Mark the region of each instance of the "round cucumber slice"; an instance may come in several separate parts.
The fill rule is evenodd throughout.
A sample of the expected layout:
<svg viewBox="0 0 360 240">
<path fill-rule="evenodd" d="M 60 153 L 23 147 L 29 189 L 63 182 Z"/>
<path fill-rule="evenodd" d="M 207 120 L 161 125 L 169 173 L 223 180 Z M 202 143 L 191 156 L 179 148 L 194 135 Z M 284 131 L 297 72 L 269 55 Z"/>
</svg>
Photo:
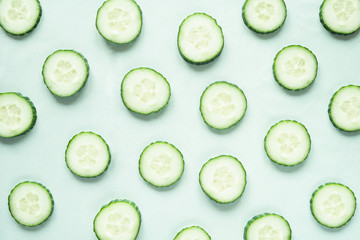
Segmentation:
<svg viewBox="0 0 360 240">
<path fill-rule="evenodd" d="M 242 10 L 242 14 L 243 20 L 246 26 L 250 29 L 257 33 L 262 34 L 266 34 L 271 33 L 275 31 L 281 27 L 284 23 L 286 19 L 287 13 L 285 2 L 282 0 L 246 0 L 243 6 Z"/>
<path fill-rule="evenodd" d="M 326 30 L 332 33 L 343 35 L 348 35 L 353 33 L 360 29 L 360 0 L 324 0 L 320 8 L 320 21 Z"/>
<path fill-rule="evenodd" d="M 245 188 L 246 184 L 246 172 L 243 166 L 239 160 L 232 156 L 226 155 L 222 155 L 211 159 L 204 164 L 199 174 L 199 182 L 202 189 L 207 196 L 211 199 L 219 203 L 229 203 L 234 201 L 239 198 L 242 194 Z"/>
<path fill-rule="evenodd" d="M 193 226 L 182 229 L 175 237 L 174 240 L 211 240 L 211 238 L 207 232 L 202 228 L 198 226 Z"/>
<path fill-rule="evenodd" d="M 310 206 L 312 214 L 316 220 L 320 224 L 330 228 L 338 228 L 343 226 L 350 221 L 354 214 L 356 209 L 356 199 L 354 194 L 351 189 L 344 185 L 339 183 L 326 183 L 326 184 L 319 186 L 314 192 L 311 197 Z"/>
<path fill-rule="evenodd" d="M 100 175 L 105 172 L 108 167 L 110 163 L 110 151 L 108 146 L 104 139 L 99 135 L 92 132 L 80 132 L 71 139 L 68 144 L 66 149 L 65 156 L 65 160 L 67 166 L 71 172 L 78 176 L 87 178 L 96 177 Z"/>
<path fill-rule="evenodd" d="M 44 82 L 46 86 L 52 94 L 61 97 L 68 97 L 73 95 L 82 89 L 86 82 L 88 78 L 89 72 L 89 66 L 87 61 L 85 57 L 79 53 L 73 50 L 58 50 L 48 56 L 43 65 L 42 73 Z"/>
<path fill-rule="evenodd" d="M 123 44 L 128 43 L 136 39 L 140 33 L 142 28 L 142 15 L 141 10 L 139 6 L 135 1 L 131 0 L 106 0 L 103 4 L 98 10 L 96 20 L 96 27 L 101 36 L 107 40 L 114 43 L 119 44 Z"/>
<path fill-rule="evenodd" d="M 190 63 L 199 65 L 208 63 L 216 59 L 220 54 L 224 46 L 224 38 L 222 30 L 215 19 L 208 15 L 204 13 L 194 13 L 185 18 L 181 24 L 179 28 L 177 40 L 178 48 L 180 53 L 184 60 Z"/>
<path fill-rule="evenodd" d="M 333 125 L 337 128 L 344 131 L 350 132 L 359 131 L 360 129 L 360 86 L 354 85 L 347 85 L 349 86 L 344 86 L 339 89 L 333 96 L 330 102 L 328 110 L 329 117 Z"/>
<path fill-rule="evenodd" d="M 266 153 L 271 160 L 276 163 L 280 165 L 289 166 L 293 166 L 298 164 L 304 161 L 307 157 L 310 151 L 311 147 L 311 141 L 310 136 L 305 126 L 298 122 L 293 120 L 282 120 L 271 127 L 266 136 L 264 141 L 264 145 Z"/>
<path fill-rule="evenodd" d="M 183 157 L 181 153 L 176 147 L 169 143 L 165 142 L 158 141 L 151 144 L 146 147 L 141 154 L 139 162 L 139 170 L 140 174 L 144 180 L 154 186 L 159 187 L 166 187 L 172 185 L 178 181 L 182 175 L 184 170 L 184 162 Z"/>
<path fill-rule="evenodd" d="M 303 89 L 308 87 L 315 79 L 317 75 L 318 67 L 318 62 L 316 56 L 308 49 L 302 46 L 298 45 L 291 45 L 284 48 L 278 52 L 274 60 L 273 67 L 273 71 L 274 77 L 278 84 L 286 89 L 295 91 Z"/>
<path fill-rule="evenodd" d="M 241 120 L 244 115 L 246 111 L 247 105 L 247 101 L 245 96 L 242 90 L 235 85 L 227 82 L 215 82 L 207 87 L 202 94 L 200 101 L 200 111 L 202 116 L 205 123 L 211 127 L 217 129 L 226 129 L 231 127 L 237 124 Z"/>
<path fill-rule="evenodd" d="M 139 210 L 135 203 L 131 201 L 127 200 L 113 200 L 108 204 L 103 206 L 96 216 L 93 223 L 93 228 L 94 232 L 99 240 L 135 240 L 137 236 L 140 229 L 141 221 L 141 215 Z"/>
<path fill-rule="evenodd" d="M 11 214 L 15 221 L 24 226 L 33 227 L 39 225 L 48 219 L 53 212 L 54 204 L 53 198 L 50 192 L 46 187 L 39 183 L 35 182 L 26 181 L 16 185 L 12 190 L 8 198 L 8 204 L 9 210 Z"/>
<path fill-rule="evenodd" d="M 167 104 L 170 98 L 171 92 L 170 86 L 167 80 L 158 72 L 152 69 L 148 68 L 140 67 L 142 68 L 136 68 L 127 73 L 124 78 L 121 85 L 121 95 L 124 105 L 130 110 L 137 113 L 147 115 L 152 113 L 157 112 L 164 108 Z"/>
<path fill-rule="evenodd" d="M 38 0 L 0 0 L 0 26 L 7 32 L 13 35 L 24 35 L 30 32 L 35 29 L 39 22 L 41 17 L 42 11 L 40 3 Z"/>
<path fill-rule="evenodd" d="M 286 219 L 281 216 L 277 214 L 271 213 L 265 213 L 256 216 L 251 219 L 247 224 L 244 231 L 244 240 L 257 240 L 261 239 L 268 240 L 291 240 L 292 231 L 289 224 Z"/>
<path fill-rule="evenodd" d="M 25 134 L 32 129 L 35 124 L 37 117 L 36 108 L 28 97 L 23 97 L 20 93 L 10 92 L 6 92 L 4 93 L 0 93 L 0 137 L 6 138 L 10 138 Z"/>
</svg>

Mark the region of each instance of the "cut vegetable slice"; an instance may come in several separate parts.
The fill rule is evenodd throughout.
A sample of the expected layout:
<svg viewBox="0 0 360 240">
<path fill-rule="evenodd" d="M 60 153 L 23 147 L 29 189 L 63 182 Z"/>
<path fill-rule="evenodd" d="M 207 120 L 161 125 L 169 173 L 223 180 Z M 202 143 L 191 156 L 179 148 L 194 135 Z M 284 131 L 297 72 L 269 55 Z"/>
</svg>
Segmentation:
<svg viewBox="0 0 360 240">
<path fill-rule="evenodd" d="M 206 124 L 213 128 L 220 129 L 226 129 L 231 127 L 236 124 L 241 120 L 245 113 L 247 106 L 247 101 L 245 96 L 241 89 L 236 86 L 236 85 L 225 82 L 215 82 L 207 87 L 204 91 L 201 97 L 200 102 L 200 111 L 204 121 Z"/>
<path fill-rule="evenodd" d="M 281 216 L 277 214 L 271 213 L 265 213 L 256 216 L 249 221 L 246 226 L 244 232 L 244 240 L 257 240 L 261 239 L 266 240 L 290 240 L 292 233 L 290 226 L 286 219 Z"/>
<path fill-rule="evenodd" d="M 147 146 L 143 151 L 140 157 L 139 164 L 139 172 L 143 179 L 152 185 L 158 187 L 166 187 L 171 185 L 175 183 L 179 180 L 183 173 L 184 169 L 184 162 L 183 157 L 181 153 L 176 147 L 169 143 L 165 142 L 158 141 Z"/>
<path fill-rule="evenodd" d="M 226 155 L 222 155 L 211 159 L 204 164 L 199 174 L 199 181 L 202 189 L 207 196 L 213 200 L 219 203 L 229 203 L 234 201 L 239 198 L 242 194 L 245 188 L 246 184 L 246 174 L 245 170 L 239 160 L 232 156 Z"/>
<path fill-rule="evenodd" d="M 224 44 L 224 39 L 221 27 L 218 25 L 216 20 L 210 16 L 204 13 L 194 13 L 183 20 L 179 28 L 177 40 L 178 48 L 181 55 L 187 62 L 194 64 L 205 64 L 211 62 L 219 56 L 223 48 Z"/>
<path fill-rule="evenodd" d="M 277 123 L 271 127 L 266 136 L 264 142 L 265 150 L 269 158 L 274 162 L 281 165 L 289 166 L 293 166 L 298 164 L 304 161 L 307 157 L 310 151 L 311 147 L 311 141 L 310 136 L 305 126 L 298 122 L 293 120 L 284 120 Z"/>
<path fill-rule="evenodd" d="M 85 84 L 88 78 L 89 72 L 89 68 L 87 60 L 79 53 L 73 50 L 58 50 L 48 56 L 44 63 L 42 73 L 44 82 L 47 87 L 52 94 L 61 97 L 68 97 L 73 95 L 79 91 Z"/>
<path fill-rule="evenodd" d="M 9 210 L 11 214 L 15 221 L 24 226 L 32 227 L 39 225 L 45 221 L 49 218 L 53 211 L 54 204 L 52 196 L 50 192 L 46 187 L 39 183 L 26 181 L 21 183 L 20 183 L 13 188 L 8 198 L 8 202 Z"/>
<path fill-rule="evenodd" d="M 106 171 L 110 162 L 110 153 L 109 148 L 104 139 L 99 135 L 92 132 L 81 132 L 76 135 L 69 141 L 65 154 L 65 159 L 67 166 L 71 172 L 78 176 L 83 177 L 95 177 L 100 175 Z"/>
<path fill-rule="evenodd" d="M 285 2 L 282 0 L 246 0 L 243 6 L 242 10 L 242 14 L 243 20 L 246 26 L 250 29 L 257 33 L 264 34 L 270 33 L 275 31 L 281 27 L 284 23 L 286 19 L 287 13 Z"/>
<path fill-rule="evenodd" d="M 308 49 L 302 46 L 296 45 L 291 45 L 284 48 L 278 52 L 274 60 L 273 67 L 273 72 L 275 80 L 279 83 L 279 85 L 289 90 L 300 90 L 305 88 L 309 86 L 315 80 L 317 73 L 318 67 L 318 63 L 316 58 L 314 54 Z"/>
<path fill-rule="evenodd" d="M 7 32 L 14 35 L 24 35 L 32 31 L 37 25 L 39 23 L 42 11 L 41 6 L 38 0 L 0 0 L 0 26 Z"/>
<path fill-rule="evenodd" d="M 349 85 L 340 88 L 333 96 L 330 102 L 328 111 L 330 120 L 335 127 L 341 130 L 351 132 L 360 130 L 360 86 L 353 85 Z"/>
<path fill-rule="evenodd" d="M 207 232 L 202 228 L 198 226 L 191 226 L 193 227 L 188 227 L 183 229 L 175 236 L 174 240 L 211 240 L 211 238 Z"/>
<path fill-rule="evenodd" d="M 135 240 L 137 236 L 140 229 L 141 221 L 141 215 L 138 208 L 135 203 L 128 200 L 113 200 L 108 204 L 102 207 L 96 216 L 93 223 L 93 229 L 96 235 L 99 240 Z"/>
<path fill-rule="evenodd" d="M 345 35 L 351 34 L 357 31 L 360 27 L 360 0 L 324 0 L 320 8 L 320 20 L 323 26 L 329 31 L 336 34 Z"/>
<path fill-rule="evenodd" d="M 34 127 L 37 118 L 37 115 L 35 107 L 29 98 L 23 96 L 19 93 L 9 92 L 4 93 L 0 93 L 0 137 L 9 138 L 21 135 L 26 133 Z"/>
<path fill-rule="evenodd" d="M 356 208 L 356 199 L 354 193 L 346 186 L 342 184 L 338 183 L 327 183 L 322 185 L 315 190 L 313 194 L 310 202 L 310 206 L 312 214 L 316 220 L 321 224 L 328 227 L 333 228 L 337 228 L 341 227 L 351 220 L 355 212 Z"/>
<path fill-rule="evenodd" d="M 141 31 L 142 27 L 142 16 L 141 9 L 135 1 L 131 0 L 106 0 L 103 4 L 98 10 L 96 20 L 96 27 L 101 36 L 107 40 L 114 43 L 119 44 L 123 44 L 128 43 L 132 41 L 137 38 Z"/>
<path fill-rule="evenodd" d="M 121 96 L 124 103 L 127 108 L 132 111 L 141 114 L 147 115 L 152 113 L 157 112 L 164 108 L 167 104 L 170 98 L 171 92 L 170 86 L 167 80 L 158 72 L 152 69 L 148 68 L 136 68 L 127 73 L 124 78 L 121 85 Z"/>
</svg>

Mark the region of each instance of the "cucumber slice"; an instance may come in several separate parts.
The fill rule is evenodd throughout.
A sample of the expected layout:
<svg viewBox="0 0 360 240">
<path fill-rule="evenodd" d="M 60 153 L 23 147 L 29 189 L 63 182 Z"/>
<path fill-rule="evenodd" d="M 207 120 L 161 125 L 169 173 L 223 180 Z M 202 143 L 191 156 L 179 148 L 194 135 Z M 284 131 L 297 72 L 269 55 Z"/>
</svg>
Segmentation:
<svg viewBox="0 0 360 240">
<path fill-rule="evenodd" d="M 106 0 L 103 4 L 97 11 L 96 23 L 96 27 L 100 35 L 107 40 L 114 43 L 119 44 L 123 44 L 128 43 L 132 41 L 137 38 L 141 31 L 142 27 L 142 16 L 141 9 L 135 1 L 131 0 Z"/>
<path fill-rule="evenodd" d="M 310 206 L 312 214 L 316 220 L 316 221 L 325 226 L 331 228 L 338 228 L 343 226 L 350 221 L 354 214 L 356 209 L 356 199 L 354 193 L 346 186 L 342 184 L 338 183 L 326 183 L 326 184 L 319 186 L 314 192 L 311 197 Z"/>
<path fill-rule="evenodd" d="M 121 87 L 121 95 L 124 105 L 130 110 L 137 113 L 147 115 L 152 113 L 157 112 L 164 108 L 167 104 L 170 98 L 171 92 L 170 86 L 167 80 L 158 72 L 152 69 L 148 68 L 140 67 L 142 68 L 136 68 L 128 72 L 125 76 L 122 82 Z"/>
<path fill-rule="evenodd" d="M 198 226 L 191 226 L 193 227 L 188 227 L 183 229 L 175 236 L 174 240 L 211 240 L 211 238 L 207 232 L 202 228 Z"/>
<path fill-rule="evenodd" d="M 77 52 L 73 50 L 58 50 L 48 56 L 43 65 L 42 73 L 44 82 L 47 87 L 52 94 L 61 97 L 68 97 L 73 95 L 79 91 L 85 84 L 88 78 L 89 72 L 89 66 L 87 61 L 84 56 Z"/>
<path fill-rule="evenodd" d="M 289 166 L 293 166 L 298 164 L 304 161 L 307 157 L 310 151 L 311 147 L 311 141 L 310 136 L 305 126 L 298 122 L 293 120 L 282 120 L 271 127 L 267 133 L 264 141 L 264 145 L 266 153 L 271 160 L 276 163 L 280 165 Z"/>
<path fill-rule="evenodd" d="M 70 171 L 76 175 L 82 177 L 88 178 L 92 177 L 96 177 L 100 175 L 105 172 L 108 167 L 110 163 L 110 151 L 108 146 L 104 139 L 99 135 L 92 132 L 80 132 L 71 139 L 68 144 L 66 150 L 65 154 L 65 158 L 66 164 Z"/>
<path fill-rule="evenodd" d="M 289 224 L 286 219 L 281 216 L 277 214 L 271 213 L 265 213 L 256 216 L 251 219 L 247 224 L 244 231 L 244 240 L 256 240 L 260 239 L 265 240 L 291 240 L 292 231 Z"/>
<path fill-rule="evenodd" d="M 351 34 L 357 31 L 360 27 L 360 0 L 324 0 L 320 8 L 320 21 L 322 24 L 329 32 L 342 35 L 346 35 Z"/>
<path fill-rule="evenodd" d="M 37 117 L 36 108 L 28 97 L 23 96 L 19 93 L 11 92 L 6 92 L 4 93 L 0 93 L 0 137 L 9 138 L 25 134 L 32 129 L 35 124 Z"/>
<path fill-rule="evenodd" d="M 50 192 L 46 187 L 39 183 L 35 182 L 26 181 L 16 185 L 9 194 L 8 199 L 8 204 L 9 210 L 12 216 L 16 222 L 24 226 L 33 227 L 39 225 L 48 219 L 53 212 L 54 204 L 53 198 Z"/>
<path fill-rule="evenodd" d="M 141 215 L 139 210 L 135 203 L 128 200 L 113 200 L 108 204 L 102 207 L 96 216 L 93 223 L 93 228 L 94 232 L 99 240 L 135 240 L 137 236 L 140 229 L 141 221 Z"/>
<path fill-rule="evenodd" d="M 199 181 L 202 189 L 207 196 L 211 199 L 219 203 L 229 203 L 234 201 L 239 198 L 242 194 L 245 188 L 246 184 L 246 172 L 243 166 L 239 160 L 232 156 L 226 155 L 222 155 L 211 159 L 204 164 L 199 174 Z"/>
<path fill-rule="evenodd" d="M 158 141 L 149 145 L 145 148 L 141 154 L 139 162 L 139 171 L 142 178 L 147 182 L 154 186 L 159 187 L 166 187 L 171 185 L 175 183 L 179 180 L 183 173 L 184 169 L 184 162 L 183 157 L 181 153 L 176 147 L 169 143 L 165 142 Z"/>
<path fill-rule="evenodd" d="M 281 27 L 284 23 L 286 19 L 287 15 L 287 11 L 285 3 L 283 0 L 246 0 L 243 6 L 242 10 L 242 14 L 243 20 L 246 26 L 250 29 L 257 33 L 262 34 L 266 34 L 271 33 L 275 31 Z"/>
<path fill-rule="evenodd" d="M 349 132 L 358 131 L 360 130 L 360 86 L 352 85 L 347 85 L 349 86 L 344 86 L 339 89 L 333 96 L 330 102 L 328 110 L 330 120 L 335 127 L 341 130 Z"/>
<path fill-rule="evenodd" d="M 303 89 L 309 86 L 315 79 L 317 75 L 318 66 L 318 62 L 316 56 L 308 49 L 302 46 L 296 45 L 291 45 L 284 48 L 278 52 L 274 60 L 273 67 L 273 71 L 274 77 L 278 84 L 286 89 L 295 91 Z"/>
<path fill-rule="evenodd" d="M 184 60 L 190 63 L 199 65 L 208 63 L 216 59 L 220 54 L 223 48 L 224 44 L 224 38 L 222 30 L 215 19 L 208 15 L 204 13 L 194 13 L 185 18 L 181 24 L 179 28 L 177 39 L 177 43 L 179 51 Z"/>
<path fill-rule="evenodd" d="M 207 87 L 202 94 L 200 101 L 200 111 L 202 116 L 205 123 L 211 127 L 217 129 L 226 129 L 232 127 L 240 121 L 244 115 L 247 107 L 247 101 L 245 96 L 242 90 L 235 85 L 227 82 L 215 82 Z"/>
<path fill-rule="evenodd" d="M 24 35 L 30 32 L 35 29 L 39 22 L 42 12 L 41 6 L 39 0 L 0 0 L 0 26 L 7 32 L 13 35 Z"/>
</svg>

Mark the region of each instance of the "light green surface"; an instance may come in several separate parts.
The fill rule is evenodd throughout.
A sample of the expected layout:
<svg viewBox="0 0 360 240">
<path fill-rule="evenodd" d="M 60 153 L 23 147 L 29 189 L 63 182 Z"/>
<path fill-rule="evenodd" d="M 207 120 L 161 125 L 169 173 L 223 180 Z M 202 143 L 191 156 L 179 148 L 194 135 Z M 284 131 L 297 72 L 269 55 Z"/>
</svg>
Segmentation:
<svg viewBox="0 0 360 240">
<path fill-rule="evenodd" d="M 332 181 L 348 185 L 360 199 L 360 147 L 360 134 L 346 134 L 333 127 L 326 112 L 331 96 L 343 85 L 360 84 L 359 65 L 360 34 L 345 38 L 332 35 L 321 25 L 318 14 L 321 0 L 287 1 L 288 17 L 281 30 L 269 36 L 256 35 L 244 25 L 241 15 L 242 1 L 232 0 L 223 1 L 213 0 L 182 1 L 138 0 L 144 16 L 143 30 L 137 40 L 127 46 L 120 47 L 110 44 L 99 35 L 95 27 L 95 18 L 102 1 L 77 0 L 41 1 L 43 9 L 42 19 L 35 30 L 23 38 L 14 38 L 0 30 L 0 53 L 0 91 L 18 91 L 32 99 L 38 111 L 38 121 L 33 130 L 18 139 L 0 140 L 0 220 L 1 224 L 0 239 L 9 240 L 73 239 L 80 240 L 96 240 L 92 229 L 92 221 L 101 206 L 116 198 L 125 198 L 135 202 L 141 211 L 143 223 L 137 240 L 170 240 L 185 226 L 200 225 L 215 239 L 242 240 L 243 229 L 249 219 L 261 212 L 275 212 L 285 217 L 291 225 L 294 239 L 315 239 L 337 240 L 352 239 L 360 234 L 360 214 L 356 212 L 353 219 L 341 230 L 329 230 L 318 224 L 311 214 L 309 203 L 312 192 L 322 183 Z M 202 66 L 194 66 L 185 62 L 178 52 L 176 42 L 178 27 L 185 17 L 196 11 L 205 12 L 216 18 L 224 33 L 225 47 L 220 57 L 212 63 Z M 172 97 L 167 107 L 155 116 L 142 117 L 129 112 L 121 101 L 120 86 L 123 76 L 131 69 L 144 66 L 154 68 L 166 76 L 172 88 Z M 198 175 L 202 165 L 209 159 L 220 154 L 233 155 L 241 161 L 248 174 L 248 183 L 240 200 L 228 205 L 220 205 L 208 199 L 199 186 Z M 89 60 L 90 72 L 87 84 L 77 96 L 64 100 L 52 96 L 42 81 L 41 68 L 45 58 L 55 50 L 71 48 L 81 52 Z M 227 81 L 238 85 L 244 92 L 248 100 L 247 114 L 238 125 L 226 131 L 213 131 L 203 122 L 199 110 L 199 102 L 202 91 L 214 81 Z M 263 148 L 263 141 L 268 129 L 281 119 L 294 119 L 306 125 L 312 140 L 312 150 L 306 161 L 292 169 L 278 166 L 268 159 Z M 64 154 L 68 139 L 82 130 L 100 133 L 110 146 L 112 161 L 107 171 L 99 178 L 88 180 L 77 179 L 66 167 Z M 159 191 L 145 183 L 138 172 L 138 159 L 142 150 L 150 143 L 159 140 L 171 142 L 183 152 L 186 170 L 179 182 L 169 189 Z M 55 203 L 54 213 L 43 226 L 30 230 L 20 227 L 11 217 L 7 208 L 7 196 L 14 185 L 25 180 L 39 181 L 51 190 Z M 272 73 L 273 58 L 280 49 L 292 43 L 309 47 L 319 59 L 319 72 L 316 81 L 305 91 L 293 93 L 286 91 L 275 82 Z"/>
</svg>

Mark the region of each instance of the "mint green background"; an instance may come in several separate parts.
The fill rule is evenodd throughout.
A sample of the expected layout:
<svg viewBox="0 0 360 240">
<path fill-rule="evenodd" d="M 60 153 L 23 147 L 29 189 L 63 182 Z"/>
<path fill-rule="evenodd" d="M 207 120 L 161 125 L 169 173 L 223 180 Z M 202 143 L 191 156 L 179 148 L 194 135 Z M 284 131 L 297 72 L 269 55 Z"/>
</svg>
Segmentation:
<svg viewBox="0 0 360 240">
<path fill-rule="evenodd" d="M 291 225 L 294 239 L 319 239 L 334 240 L 354 239 L 360 234 L 359 213 L 355 213 L 353 220 L 342 229 L 330 230 L 319 225 L 311 215 L 309 205 L 311 194 L 321 184 L 331 181 L 340 182 L 350 187 L 360 197 L 360 134 L 346 134 L 334 128 L 328 119 L 327 108 L 331 95 L 343 85 L 359 84 L 360 48 L 359 33 L 347 38 L 329 34 L 320 23 L 318 15 L 321 0 L 286 1 L 288 14 L 285 24 L 277 33 L 267 36 L 257 35 L 245 27 L 241 15 L 243 1 L 195 0 L 137 0 L 143 12 L 144 25 L 139 38 L 128 46 L 116 46 L 105 41 L 98 33 L 95 27 L 96 12 L 103 1 L 73 0 L 56 1 L 42 0 L 43 15 L 37 28 L 27 36 L 18 38 L 0 31 L 0 92 L 17 91 L 31 98 L 38 110 L 38 120 L 33 130 L 25 136 L 0 141 L 0 240 L 76 239 L 81 240 L 97 239 L 92 231 L 92 221 L 101 206 L 116 198 L 125 198 L 136 202 L 142 213 L 143 220 L 138 240 L 170 240 L 185 226 L 200 225 L 216 240 L 242 240 L 244 225 L 255 215 L 265 212 L 275 212 L 285 217 Z M 224 32 L 225 46 L 217 61 L 204 66 L 194 66 L 185 62 L 178 52 L 176 42 L 178 27 L 183 19 L 192 12 L 205 12 L 217 19 Z M 141 66 L 154 68 L 165 76 L 171 85 L 172 95 L 169 104 L 162 112 L 146 117 L 133 114 L 126 109 L 120 98 L 120 84 L 123 77 L 129 70 Z M 198 183 L 198 174 L 201 167 L 207 160 L 221 154 L 235 155 L 243 164 L 248 174 L 248 183 L 242 197 L 232 204 L 220 205 L 210 200 L 202 191 Z M 203 122 L 199 110 L 199 101 L 202 91 L 214 81 L 227 81 L 238 85 L 244 92 L 248 100 L 248 110 L 238 125 L 226 131 L 213 131 Z M 53 97 L 43 83 L 41 73 L 42 64 L 48 55 L 59 49 L 73 49 L 83 54 L 89 61 L 90 76 L 86 85 L 78 95 L 67 99 Z M 282 119 L 294 119 L 304 124 L 312 137 L 312 149 L 308 158 L 303 164 L 292 168 L 277 166 L 268 159 L 263 148 L 263 139 L 270 126 Z M 64 159 L 65 148 L 71 137 L 82 130 L 89 130 L 100 134 L 110 145 L 112 161 L 106 173 L 97 179 L 85 180 L 75 177 L 66 167 Z M 20 227 L 11 217 L 7 208 L 7 196 L 14 185 L 26 179 L 41 182 L 51 190 L 55 201 L 55 210 L 50 219 L 40 227 L 32 229 Z M 182 152 L 186 164 L 184 174 L 176 185 L 168 189 L 155 189 L 142 180 L 137 170 L 140 153 L 148 144 L 158 140 L 171 142 Z M 274 81 L 271 70 L 273 58 L 280 49 L 291 44 L 300 44 L 313 51 L 319 62 L 318 76 L 313 85 L 304 91 L 294 93 L 284 90 Z"/>
</svg>

